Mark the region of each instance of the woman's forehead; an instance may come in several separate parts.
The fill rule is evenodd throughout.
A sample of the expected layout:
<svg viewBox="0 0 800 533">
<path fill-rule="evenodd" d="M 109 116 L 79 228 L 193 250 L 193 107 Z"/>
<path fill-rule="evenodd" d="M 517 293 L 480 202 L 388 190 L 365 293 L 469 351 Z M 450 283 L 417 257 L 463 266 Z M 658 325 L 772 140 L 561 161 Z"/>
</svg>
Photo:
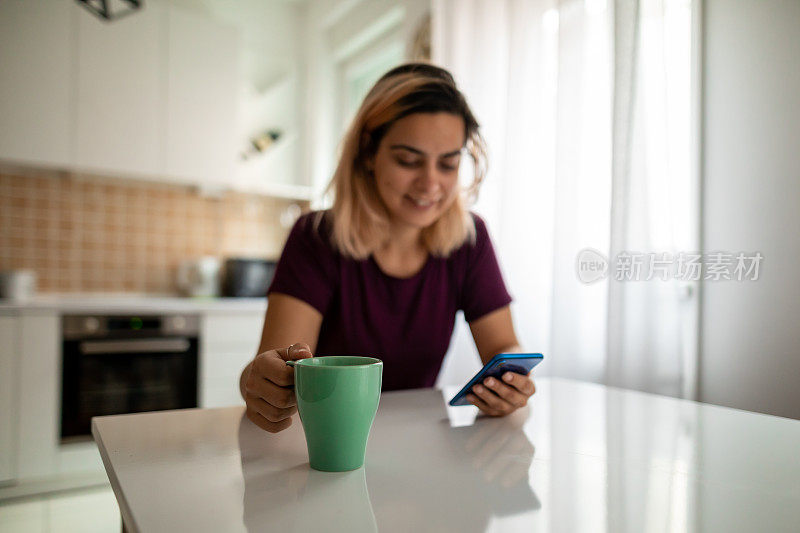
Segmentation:
<svg viewBox="0 0 800 533">
<path fill-rule="evenodd" d="M 398 145 L 408 146 L 427 154 L 440 154 L 452 152 L 461 149 L 464 143 L 464 121 L 460 116 L 448 113 L 417 113 L 402 118 L 396 121 L 387 132 L 382 143 L 387 147 Z"/>
</svg>

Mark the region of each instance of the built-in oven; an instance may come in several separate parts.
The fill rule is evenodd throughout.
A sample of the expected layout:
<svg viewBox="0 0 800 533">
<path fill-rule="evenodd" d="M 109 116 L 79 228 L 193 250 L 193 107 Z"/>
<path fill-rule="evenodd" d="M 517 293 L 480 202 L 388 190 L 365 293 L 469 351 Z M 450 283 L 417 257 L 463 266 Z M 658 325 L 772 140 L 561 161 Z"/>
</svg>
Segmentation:
<svg viewBox="0 0 800 533">
<path fill-rule="evenodd" d="M 122 315 L 108 316 L 86 315 L 67 315 L 62 317 L 62 356 L 61 427 L 61 441 L 90 436 L 92 416 L 121 414 L 198 407 L 198 347 L 199 317 L 195 315 L 177 315 L 143 316 Z"/>
</svg>

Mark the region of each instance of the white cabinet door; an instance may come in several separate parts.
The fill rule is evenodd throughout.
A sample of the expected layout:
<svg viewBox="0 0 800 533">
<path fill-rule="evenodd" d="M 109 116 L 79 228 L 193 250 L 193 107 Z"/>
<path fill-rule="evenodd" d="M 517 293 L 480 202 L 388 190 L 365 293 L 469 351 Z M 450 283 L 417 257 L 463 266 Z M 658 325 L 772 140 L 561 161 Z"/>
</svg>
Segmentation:
<svg viewBox="0 0 800 533">
<path fill-rule="evenodd" d="M 17 328 L 19 339 L 18 362 L 18 382 L 19 414 L 15 436 L 17 440 L 17 480 L 58 476 L 79 472 L 86 474 L 102 472 L 103 466 L 96 445 L 91 441 L 62 444 L 60 437 L 61 403 L 61 320 L 57 311 L 29 309 L 20 313 Z"/>
<path fill-rule="evenodd" d="M 0 316 L 0 484 L 16 479 L 16 444 L 18 407 L 17 394 L 19 349 L 18 319 L 14 316 Z"/>
<path fill-rule="evenodd" d="M 76 71 L 77 81 L 77 121 L 75 143 L 75 167 L 81 170 L 127 175 L 158 175 L 163 168 L 162 143 L 164 58 L 165 14 L 161 2 L 149 0 L 140 10 L 119 19 L 107 22 L 76 5 L 80 11 L 78 19 Z"/>
<path fill-rule="evenodd" d="M 20 341 L 19 356 L 19 403 L 17 472 L 19 479 L 51 475 L 57 471 L 60 416 L 61 363 L 60 358 L 60 318 L 54 310 L 27 310 L 20 315 L 18 331 Z"/>
<path fill-rule="evenodd" d="M 169 10 L 168 35 L 168 48 L 166 152 L 166 177 L 214 185 L 227 184 L 233 176 L 236 160 L 236 121 L 239 74 L 239 38 L 236 30 L 197 13 L 171 6 Z"/>
<path fill-rule="evenodd" d="M 239 378 L 243 369 L 255 356 L 259 345 L 263 326 L 264 312 L 251 312 L 221 313 L 209 312 L 203 318 L 200 342 L 200 385 L 201 407 L 208 408 L 243 404 L 239 390 Z"/>
<path fill-rule="evenodd" d="M 0 5 L 0 158 L 12 161 L 66 168 L 70 162 L 70 132 L 71 17 L 75 2 L 51 2 L 24 0 L 1 0 Z"/>
</svg>

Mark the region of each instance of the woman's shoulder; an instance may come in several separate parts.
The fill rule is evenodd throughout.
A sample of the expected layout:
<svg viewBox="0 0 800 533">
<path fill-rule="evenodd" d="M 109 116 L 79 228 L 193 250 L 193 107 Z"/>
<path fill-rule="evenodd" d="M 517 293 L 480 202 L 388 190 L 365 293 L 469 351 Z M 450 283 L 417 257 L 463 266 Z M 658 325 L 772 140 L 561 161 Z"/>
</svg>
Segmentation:
<svg viewBox="0 0 800 533">
<path fill-rule="evenodd" d="M 297 218 L 294 224 L 294 228 L 300 228 L 307 230 L 314 226 L 318 226 L 318 222 L 325 218 L 326 210 L 313 210 L 302 214 Z"/>
<path fill-rule="evenodd" d="M 325 210 L 310 211 L 299 216 L 295 222 L 292 231 L 296 231 L 313 235 L 323 236 L 330 231 L 329 211 Z"/>
<path fill-rule="evenodd" d="M 309 245 L 332 251 L 333 249 L 331 242 L 331 227 L 329 217 L 329 212 L 324 210 L 320 210 L 309 212 L 301 215 L 296 221 L 290 232 L 289 241 L 296 240 L 303 241 Z"/>
<path fill-rule="evenodd" d="M 473 227 L 473 231 L 468 232 L 468 235 L 464 242 L 450 254 L 449 260 L 455 262 L 468 262 L 474 257 L 476 253 L 485 248 L 486 244 L 490 239 L 487 228 L 486 223 L 483 218 L 470 210 L 469 215 L 469 220 Z"/>
<path fill-rule="evenodd" d="M 488 238 L 488 231 L 486 223 L 483 218 L 476 213 L 470 210 L 469 214 L 472 220 L 475 229 L 476 243 L 479 238 L 484 239 Z"/>
<path fill-rule="evenodd" d="M 482 248 L 489 239 L 489 234 L 485 220 L 479 215 L 471 210 L 469 213 L 474 229 L 474 231 L 471 236 L 467 239 L 462 247 L 467 251 L 473 251 Z"/>
</svg>

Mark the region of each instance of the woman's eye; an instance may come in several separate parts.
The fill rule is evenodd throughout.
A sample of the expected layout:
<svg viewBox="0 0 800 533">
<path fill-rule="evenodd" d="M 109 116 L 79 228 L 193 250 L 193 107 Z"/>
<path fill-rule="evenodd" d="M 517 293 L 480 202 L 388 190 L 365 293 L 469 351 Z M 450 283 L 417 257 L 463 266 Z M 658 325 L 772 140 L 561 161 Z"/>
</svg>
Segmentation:
<svg viewBox="0 0 800 533">
<path fill-rule="evenodd" d="M 453 160 L 445 162 L 446 161 L 441 161 L 439 164 L 440 168 L 444 171 L 448 171 L 448 172 L 457 170 L 459 165 L 459 161 L 451 161 Z"/>
<path fill-rule="evenodd" d="M 423 160 L 411 159 L 407 159 L 397 158 L 396 160 L 399 165 L 406 168 L 417 168 L 424 164 Z M 446 162 L 438 162 L 438 166 L 442 171 L 447 172 L 457 171 L 458 167 L 458 163 Z"/>
</svg>

